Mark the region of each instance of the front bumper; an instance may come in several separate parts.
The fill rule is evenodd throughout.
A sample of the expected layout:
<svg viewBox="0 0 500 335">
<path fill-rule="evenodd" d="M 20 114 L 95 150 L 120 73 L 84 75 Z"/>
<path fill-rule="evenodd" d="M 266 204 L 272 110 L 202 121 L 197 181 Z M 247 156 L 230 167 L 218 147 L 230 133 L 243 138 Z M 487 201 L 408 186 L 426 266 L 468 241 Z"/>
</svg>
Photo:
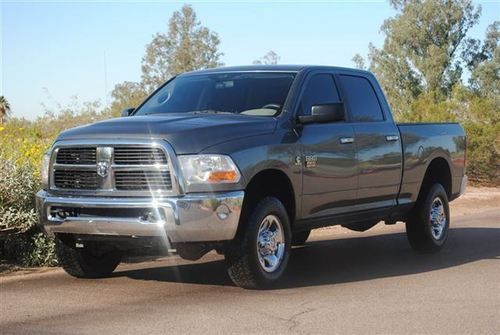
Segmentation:
<svg viewBox="0 0 500 335">
<path fill-rule="evenodd" d="M 198 242 L 231 240 L 235 236 L 239 221 L 244 195 L 243 191 L 210 194 L 204 193 L 187 195 L 180 197 L 142 198 L 78 197 L 65 197 L 52 195 L 45 191 L 39 191 L 36 196 L 37 208 L 40 222 L 47 234 L 63 233 L 123 236 L 155 236 L 166 237 L 171 242 Z M 76 213 L 80 209 L 97 209 L 100 215 L 77 215 L 61 216 L 55 212 L 61 208 L 71 209 L 70 213 Z M 128 216 L 130 209 L 145 209 L 151 211 L 153 219 L 142 216 Z M 113 215 L 102 214 L 108 210 L 113 211 Z M 121 216 L 120 211 L 128 215 Z"/>
</svg>

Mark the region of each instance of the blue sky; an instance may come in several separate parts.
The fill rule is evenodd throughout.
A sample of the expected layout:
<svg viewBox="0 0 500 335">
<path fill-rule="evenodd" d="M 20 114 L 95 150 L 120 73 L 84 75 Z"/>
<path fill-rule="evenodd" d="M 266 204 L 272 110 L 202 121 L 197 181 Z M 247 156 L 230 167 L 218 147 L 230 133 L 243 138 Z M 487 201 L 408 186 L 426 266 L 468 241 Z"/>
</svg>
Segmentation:
<svg viewBox="0 0 500 335">
<path fill-rule="evenodd" d="M 182 6 L 182 2 L 98 2 L 7 2 L 0 0 L 0 56 L 0 95 L 5 95 L 10 102 L 13 115 L 33 119 L 43 114 L 42 102 L 50 108 L 58 104 L 66 105 L 75 94 L 80 102 L 99 99 L 104 105 L 109 100 L 109 93 L 117 82 L 139 80 L 141 60 L 147 43 L 151 40 L 154 33 L 167 30 L 167 22 L 173 12 Z M 236 65 L 249 64 L 270 50 L 277 52 L 283 64 L 315 64 L 353 66 L 351 59 L 355 53 L 367 54 L 369 41 L 380 47 L 384 37 L 378 32 L 383 20 L 395 14 L 387 2 L 317 2 L 313 3 L 281 2 L 236 2 L 191 2 L 203 24 L 219 34 L 221 41 L 220 49 L 224 53 L 223 60 L 226 65 Z M 479 24 L 472 29 L 470 36 L 482 38 L 488 24 L 500 19 L 500 1 L 475 3 L 482 5 L 482 15 Z"/>
</svg>

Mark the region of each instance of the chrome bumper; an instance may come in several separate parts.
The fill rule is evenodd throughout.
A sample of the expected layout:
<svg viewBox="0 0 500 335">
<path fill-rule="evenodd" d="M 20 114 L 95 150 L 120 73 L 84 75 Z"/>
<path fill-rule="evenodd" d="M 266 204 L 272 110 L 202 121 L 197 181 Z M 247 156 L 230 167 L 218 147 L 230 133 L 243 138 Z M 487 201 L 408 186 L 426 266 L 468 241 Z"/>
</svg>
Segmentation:
<svg viewBox="0 0 500 335">
<path fill-rule="evenodd" d="M 239 221 L 244 195 L 243 191 L 207 194 L 195 194 L 178 197 L 148 198 L 73 197 L 64 197 L 52 195 L 45 191 L 39 191 L 36 196 L 37 208 L 40 222 L 47 234 L 62 233 L 126 236 L 161 236 L 166 237 L 172 242 L 195 242 L 231 240 L 235 236 Z M 147 208 L 153 212 L 153 220 L 143 217 L 129 217 L 116 215 L 110 216 L 67 216 L 63 217 L 54 214 L 53 208 L 62 208 L 90 209 L 108 209 L 113 210 Z"/>
</svg>

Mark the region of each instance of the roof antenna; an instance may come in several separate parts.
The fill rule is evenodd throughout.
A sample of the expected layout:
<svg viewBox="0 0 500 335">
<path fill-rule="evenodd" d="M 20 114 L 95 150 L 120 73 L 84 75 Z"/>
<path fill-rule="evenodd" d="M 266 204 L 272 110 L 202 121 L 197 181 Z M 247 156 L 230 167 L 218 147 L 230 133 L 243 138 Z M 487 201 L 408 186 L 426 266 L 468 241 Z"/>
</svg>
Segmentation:
<svg viewBox="0 0 500 335">
<path fill-rule="evenodd" d="M 107 108 L 109 105 L 108 96 L 108 92 L 107 73 L 107 65 L 106 54 L 106 50 L 104 50 L 104 92 L 105 104 Z"/>
</svg>

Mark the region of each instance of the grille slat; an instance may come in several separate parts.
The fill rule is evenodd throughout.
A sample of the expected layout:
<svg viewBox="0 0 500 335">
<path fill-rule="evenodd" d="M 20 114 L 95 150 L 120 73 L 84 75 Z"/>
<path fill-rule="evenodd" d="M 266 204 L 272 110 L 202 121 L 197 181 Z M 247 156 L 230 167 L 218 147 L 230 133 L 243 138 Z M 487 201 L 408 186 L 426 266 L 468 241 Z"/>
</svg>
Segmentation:
<svg viewBox="0 0 500 335">
<path fill-rule="evenodd" d="M 57 153 L 56 162 L 59 164 L 73 164 L 77 165 L 82 164 L 96 164 L 96 147 L 72 147 L 70 148 L 60 148 Z"/>
<path fill-rule="evenodd" d="M 172 188 L 171 176 L 169 171 L 143 171 L 140 170 L 136 171 L 115 171 L 115 183 L 116 189 L 121 190 L 171 190 Z"/>
<path fill-rule="evenodd" d="M 115 147 L 114 152 L 114 163 L 118 165 L 142 165 L 163 164 L 168 164 L 167 158 L 165 154 L 162 149 L 158 148 L 136 147 Z"/>
<path fill-rule="evenodd" d="M 54 173 L 54 183 L 56 187 L 64 189 L 98 189 L 98 177 L 96 171 L 86 171 L 64 170 L 56 170 Z"/>
</svg>

